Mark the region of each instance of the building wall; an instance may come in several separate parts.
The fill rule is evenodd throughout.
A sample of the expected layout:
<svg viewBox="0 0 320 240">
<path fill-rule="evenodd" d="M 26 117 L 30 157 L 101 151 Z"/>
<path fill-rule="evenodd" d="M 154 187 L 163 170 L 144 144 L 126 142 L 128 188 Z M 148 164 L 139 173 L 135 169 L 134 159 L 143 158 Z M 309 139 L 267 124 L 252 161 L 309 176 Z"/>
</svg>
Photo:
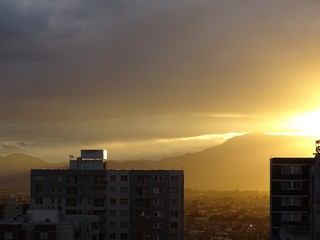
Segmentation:
<svg viewBox="0 0 320 240">
<path fill-rule="evenodd" d="M 58 240 L 99 240 L 99 231 L 96 227 L 99 222 L 99 217 L 91 215 L 72 215 L 56 219 L 51 222 L 52 218 L 45 218 L 39 219 L 36 215 L 51 216 L 57 213 L 53 210 L 34 210 L 32 215 L 27 219 L 22 216 L 20 218 L 10 219 L 4 219 L 0 221 L 0 239 L 35 240 L 39 239 Z"/>
<path fill-rule="evenodd" d="M 64 214 L 99 215 L 101 224 L 100 229 L 101 238 L 104 238 L 106 226 L 106 197 L 107 193 L 106 184 L 106 170 L 101 170 L 56 169 L 58 170 L 31 170 L 31 204 L 30 209 L 40 209 L 44 210 L 53 209 L 60 210 Z"/>
<path fill-rule="evenodd" d="M 62 214 L 88 214 L 99 215 L 101 220 L 100 227 L 100 239 L 132 239 L 183 240 L 183 200 L 184 178 L 182 170 L 93 170 L 71 169 L 57 169 L 55 170 L 31 170 L 31 209 L 61 209 Z"/>
<path fill-rule="evenodd" d="M 129 230 L 130 218 L 129 220 L 130 212 L 130 170 L 107 170 L 107 181 L 108 179 L 107 190 L 108 194 L 107 195 L 107 235 L 108 239 L 125 239 L 129 239 Z"/>
<path fill-rule="evenodd" d="M 310 225 L 311 210 L 310 201 L 311 196 L 310 187 L 310 171 L 311 167 L 314 162 L 314 158 L 272 158 L 270 164 L 270 202 L 271 206 L 270 213 L 270 226 L 271 237 L 275 239 L 279 237 L 279 229 L 283 221 L 284 222 L 303 222 Z"/>
<path fill-rule="evenodd" d="M 24 236 L 23 235 L 21 224 L 1 224 L 0 227 L 0 240 L 3 240 L 8 239 L 9 236 L 11 236 L 13 240 L 18 240 L 23 239 Z"/>
</svg>

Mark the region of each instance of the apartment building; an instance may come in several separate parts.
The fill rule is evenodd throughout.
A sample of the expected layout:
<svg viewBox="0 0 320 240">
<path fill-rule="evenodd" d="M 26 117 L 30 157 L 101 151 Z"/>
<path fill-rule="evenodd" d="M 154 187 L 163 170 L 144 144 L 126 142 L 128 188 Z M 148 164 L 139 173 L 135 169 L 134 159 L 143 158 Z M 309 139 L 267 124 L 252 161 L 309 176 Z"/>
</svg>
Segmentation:
<svg viewBox="0 0 320 240">
<path fill-rule="evenodd" d="M 99 234 L 98 226 L 99 222 L 99 217 L 94 215 L 63 215 L 59 210 L 29 210 L 27 215 L 18 215 L 13 218 L 0 219 L 0 240 L 6 240 L 10 239 L 15 240 L 40 240 L 44 239 L 51 240 L 88 240 L 86 239 L 95 240 L 99 240 Z"/>
<path fill-rule="evenodd" d="M 310 201 L 312 192 L 310 191 L 311 181 L 310 173 L 312 169 L 314 161 L 314 158 L 272 158 L 270 168 L 270 231 L 271 239 L 284 239 L 280 236 L 289 233 L 283 233 L 290 228 L 300 232 L 294 233 L 306 237 L 310 237 L 310 231 L 311 209 Z M 290 239 L 286 237 L 285 239 Z"/>
<path fill-rule="evenodd" d="M 182 170 L 125 170 L 107 169 L 106 150 L 82 150 L 79 158 L 70 160 L 70 169 L 31 169 L 31 209 L 56 209 L 67 215 L 72 214 L 81 214 L 98 215 L 100 219 L 99 232 L 99 239 L 128 239 L 132 240 L 147 239 L 164 240 L 168 239 L 177 240 L 183 240 L 183 215 L 184 175 Z"/>
</svg>

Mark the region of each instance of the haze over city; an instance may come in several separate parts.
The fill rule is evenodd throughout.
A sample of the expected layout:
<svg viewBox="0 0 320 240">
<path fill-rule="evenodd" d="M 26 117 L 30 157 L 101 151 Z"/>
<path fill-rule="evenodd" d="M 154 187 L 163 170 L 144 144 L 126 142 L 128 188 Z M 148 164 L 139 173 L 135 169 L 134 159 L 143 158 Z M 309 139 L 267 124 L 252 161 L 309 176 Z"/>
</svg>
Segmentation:
<svg viewBox="0 0 320 240">
<path fill-rule="evenodd" d="M 0 155 L 19 152 L 36 156 L 48 161 L 66 161 L 69 154 L 77 154 L 81 148 L 108 148 L 110 159 L 159 159 L 163 157 L 198 151 L 219 144 L 232 137 L 251 132 L 259 132 L 295 136 L 310 136 L 316 139 L 320 137 L 320 131 L 317 123 L 320 117 L 319 100 L 320 73 L 319 62 L 320 48 L 319 44 L 320 32 L 320 2 L 291 0 L 277 1 L 247 0 L 243 1 L 205 0 L 150 1 L 96 0 L 91 1 L 77 0 L 0 0 L 0 87 L 1 91 L 0 102 Z"/>
</svg>

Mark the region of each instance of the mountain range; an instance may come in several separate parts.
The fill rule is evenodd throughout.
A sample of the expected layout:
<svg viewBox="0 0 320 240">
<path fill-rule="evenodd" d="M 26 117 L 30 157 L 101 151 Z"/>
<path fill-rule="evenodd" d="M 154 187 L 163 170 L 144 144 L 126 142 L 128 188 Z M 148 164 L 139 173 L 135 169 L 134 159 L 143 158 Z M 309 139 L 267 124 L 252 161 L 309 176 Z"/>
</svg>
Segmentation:
<svg viewBox="0 0 320 240">
<path fill-rule="evenodd" d="M 281 136 L 252 133 L 232 138 L 220 145 L 211 147 L 199 152 L 191 153 L 187 153 L 183 155 L 166 158 L 156 161 L 142 160 L 108 161 L 108 168 L 113 169 L 184 169 L 185 181 L 185 188 L 204 190 L 230 190 L 237 189 L 260 190 L 269 190 L 269 165 L 271 157 L 308 157 L 312 156 L 314 144 L 314 138 L 308 137 L 303 137 Z M 0 188 L 29 188 L 30 169 L 49 168 L 68 168 L 68 162 L 58 163 L 48 163 L 38 158 L 22 154 L 12 154 L 5 157 L 0 157 Z"/>
</svg>

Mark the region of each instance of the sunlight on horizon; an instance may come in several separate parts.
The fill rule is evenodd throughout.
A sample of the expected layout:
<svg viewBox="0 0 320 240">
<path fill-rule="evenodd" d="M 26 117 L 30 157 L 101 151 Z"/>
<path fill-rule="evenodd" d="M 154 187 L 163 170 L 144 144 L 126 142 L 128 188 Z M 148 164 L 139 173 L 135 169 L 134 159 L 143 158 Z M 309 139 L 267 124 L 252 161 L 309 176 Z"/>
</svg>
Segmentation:
<svg viewBox="0 0 320 240">
<path fill-rule="evenodd" d="M 320 138 L 320 110 L 316 110 L 316 111 L 305 112 L 299 115 L 293 116 L 289 118 L 288 127 L 293 130 L 296 134 L 296 135 L 305 136 L 309 136 L 316 137 Z"/>
<path fill-rule="evenodd" d="M 196 136 L 188 137 L 175 138 L 161 139 L 157 140 L 160 142 L 175 141 L 187 141 L 196 140 L 200 141 L 202 140 L 206 141 L 209 140 L 220 139 L 223 141 L 224 141 L 236 136 L 240 136 L 246 134 L 246 132 L 229 132 L 231 133 L 215 134 L 208 134 Z"/>
</svg>

